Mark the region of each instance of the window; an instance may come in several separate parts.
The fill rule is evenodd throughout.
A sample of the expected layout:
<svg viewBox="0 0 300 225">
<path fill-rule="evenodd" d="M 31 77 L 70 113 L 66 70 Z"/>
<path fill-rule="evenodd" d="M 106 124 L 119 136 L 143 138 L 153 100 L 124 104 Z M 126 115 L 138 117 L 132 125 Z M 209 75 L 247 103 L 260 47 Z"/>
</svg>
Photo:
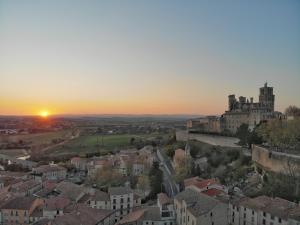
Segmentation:
<svg viewBox="0 0 300 225">
<path fill-rule="evenodd" d="M 263 216 L 266 217 L 266 212 L 263 212 Z"/>
<path fill-rule="evenodd" d="M 213 215 L 212 211 L 210 214 L 211 218 Z"/>
<path fill-rule="evenodd" d="M 113 199 L 113 203 L 116 203 L 116 199 Z"/>
<path fill-rule="evenodd" d="M 281 223 L 282 221 L 282 219 L 280 218 L 278 218 L 278 222 Z"/>
<path fill-rule="evenodd" d="M 264 218 L 262 222 L 263 222 L 263 225 L 266 225 L 266 220 Z"/>
<path fill-rule="evenodd" d="M 252 210 L 252 215 L 254 215 L 254 210 Z"/>
<path fill-rule="evenodd" d="M 271 216 L 271 220 L 274 220 L 274 216 L 272 214 Z"/>
</svg>

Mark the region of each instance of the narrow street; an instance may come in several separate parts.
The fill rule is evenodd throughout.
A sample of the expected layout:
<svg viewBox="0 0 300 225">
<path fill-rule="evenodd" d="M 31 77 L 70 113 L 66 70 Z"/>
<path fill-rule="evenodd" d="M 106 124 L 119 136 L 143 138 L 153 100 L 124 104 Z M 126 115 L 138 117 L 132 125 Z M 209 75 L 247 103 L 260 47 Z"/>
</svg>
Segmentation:
<svg viewBox="0 0 300 225">
<path fill-rule="evenodd" d="M 176 183 L 175 178 L 175 172 L 169 159 L 169 158 L 162 154 L 160 149 L 158 149 L 156 154 L 157 160 L 158 160 L 160 164 L 160 168 L 163 172 L 164 176 L 164 184 L 165 190 L 170 197 L 174 197 L 179 191 L 179 185 Z"/>
</svg>

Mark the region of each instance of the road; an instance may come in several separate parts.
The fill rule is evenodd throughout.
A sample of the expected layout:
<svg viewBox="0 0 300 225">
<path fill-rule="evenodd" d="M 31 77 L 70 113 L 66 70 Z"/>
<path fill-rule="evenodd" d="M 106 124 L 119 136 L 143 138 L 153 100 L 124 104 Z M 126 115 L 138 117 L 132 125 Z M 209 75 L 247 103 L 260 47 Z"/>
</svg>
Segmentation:
<svg viewBox="0 0 300 225">
<path fill-rule="evenodd" d="M 171 197 L 174 197 L 179 191 L 179 186 L 176 182 L 174 178 L 175 176 L 175 172 L 170 161 L 168 157 L 163 154 L 162 155 L 162 150 L 158 149 L 156 153 L 157 160 L 159 161 L 161 170 L 163 171 L 164 179 L 164 185 L 166 193 Z"/>
<path fill-rule="evenodd" d="M 199 141 L 212 145 L 216 146 L 231 147 L 235 147 L 239 148 L 241 147 L 237 144 L 239 141 L 239 139 L 234 137 L 228 137 L 216 135 L 208 134 L 200 134 L 190 133 L 188 134 L 186 130 L 179 130 L 181 131 L 176 131 L 176 139 L 179 141 L 186 141 L 188 137 L 191 140 L 195 140 Z"/>
</svg>

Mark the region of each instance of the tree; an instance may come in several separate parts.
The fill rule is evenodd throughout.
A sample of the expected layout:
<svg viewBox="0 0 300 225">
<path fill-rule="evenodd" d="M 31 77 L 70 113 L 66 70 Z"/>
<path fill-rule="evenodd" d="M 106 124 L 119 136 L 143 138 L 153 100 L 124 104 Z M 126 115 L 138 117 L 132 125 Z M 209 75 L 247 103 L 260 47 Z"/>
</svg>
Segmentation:
<svg viewBox="0 0 300 225">
<path fill-rule="evenodd" d="M 279 120 L 270 121 L 261 125 L 257 130 L 259 136 L 262 137 L 263 141 L 268 143 L 271 147 L 276 147 L 282 150 L 291 149 L 295 149 L 299 148 L 300 144 L 300 118 L 295 118 L 297 119 L 285 121 Z"/>
<path fill-rule="evenodd" d="M 263 141 L 262 137 L 259 136 L 257 132 L 257 128 L 256 127 L 253 131 L 249 132 L 247 140 L 248 147 L 251 148 L 252 144 L 262 144 L 263 142 Z"/>
<path fill-rule="evenodd" d="M 300 108 L 299 108 L 295 106 L 288 106 L 290 107 L 286 108 L 285 113 L 288 117 L 289 116 L 300 117 Z"/>
<path fill-rule="evenodd" d="M 136 138 L 132 137 L 130 139 L 130 145 L 133 145 L 135 141 L 135 139 Z"/>
<path fill-rule="evenodd" d="M 250 132 L 248 124 L 242 124 L 237 130 L 236 135 L 240 140 L 239 144 L 244 145 L 248 144 L 247 143 Z"/>
<path fill-rule="evenodd" d="M 93 179 L 95 183 L 96 183 L 98 187 L 107 186 L 120 186 L 124 184 L 125 182 L 125 181 L 124 177 L 120 173 L 109 166 L 105 167 L 101 168 L 103 169 L 98 169 Z"/>
<path fill-rule="evenodd" d="M 150 184 L 148 176 L 142 175 L 138 177 L 137 186 L 140 190 L 141 189 L 145 194 L 146 190 L 150 189 Z"/>
<path fill-rule="evenodd" d="M 159 163 L 157 162 L 153 162 L 153 164 L 150 170 L 149 175 L 149 181 L 151 190 L 150 194 L 150 198 L 155 198 L 157 194 L 161 192 L 162 191 L 163 179 L 163 173 L 159 168 Z"/>
<path fill-rule="evenodd" d="M 167 145 L 165 151 L 167 156 L 171 158 L 172 159 L 175 153 L 175 150 L 172 145 Z"/>
</svg>

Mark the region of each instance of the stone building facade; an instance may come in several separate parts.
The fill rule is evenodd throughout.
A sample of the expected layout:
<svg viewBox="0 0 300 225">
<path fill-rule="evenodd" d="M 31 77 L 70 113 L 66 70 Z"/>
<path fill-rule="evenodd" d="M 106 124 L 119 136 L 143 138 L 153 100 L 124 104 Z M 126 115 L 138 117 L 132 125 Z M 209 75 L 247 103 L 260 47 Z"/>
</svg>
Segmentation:
<svg viewBox="0 0 300 225">
<path fill-rule="evenodd" d="M 243 96 L 239 96 L 238 100 L 234 94 L 228 96 L 228 108 L 225 112 L 221 117 L 214 116 L 210 116 L 189 120 L 187 123 L 187 128 L 191 131 L 197 131 L 205 133 L 228 133 L 235 134 L 238 128 L 243 124 L 247 124 L 250 130 L 254 129 L 261 121 L 265 121 L 273 119 L 278 119 L 285 118 L 283 114 L 279 112 L 274 112 L 275 100 L 275 96 L 273 92 L 273 87 L 269 87 L 266 82 L 265 85 L 259 89 L 259 102 L 254 102 L 252 97 L 249 99 Z"/>
</svg>

